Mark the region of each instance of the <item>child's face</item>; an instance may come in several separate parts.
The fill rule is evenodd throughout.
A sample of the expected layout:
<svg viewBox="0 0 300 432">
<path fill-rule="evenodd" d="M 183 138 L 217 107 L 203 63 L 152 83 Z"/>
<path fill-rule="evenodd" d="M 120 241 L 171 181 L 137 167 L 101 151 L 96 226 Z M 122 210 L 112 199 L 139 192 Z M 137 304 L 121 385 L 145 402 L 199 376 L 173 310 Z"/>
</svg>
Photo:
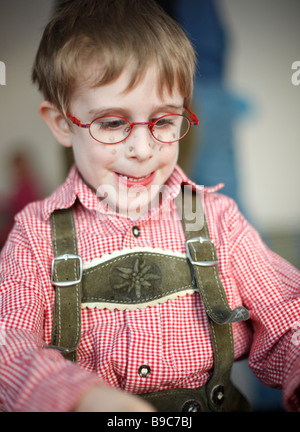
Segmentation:
<svg viewBox="0 0 300 432">
<path fill-rule="evenodd" d="M 127 214 L 135 219 L 146 213 L 160 188 L 167 181 L 173 170 L 178 158 L 178 143 L 164 144 L 157 142 L 151 135 L 147 126 L 143 125 L 134 126 L 131 135 L 121 143 L 110 145 L 100 143 L 93 139 L 89 133 L 88 129 L 83 129 L 74 125 L 71 130 L 71 140 L 76 164 L 84 180 L 102 196 L 106 195 L 105 202 L 118 212 Z M 126 69 L 116 81 L 103 86 L 92 88 L 87 85 L 81 87 L 76 93 L 71 101 L 70 112 L 83 123 L 91 123 L 95 118 L 105 115 L 118 115 L 126 118 L 131 122 L 147 122 L 169 113 L 182 113 L 184 100 L 177 90 L 171 95 L 167 92 L 162 96 L 157 93 L 157 80 L 155 69 L 151 68 L 137 86 L 128 92 L 124 92 L 129 81 L 129 75 Z"/>
</svg>

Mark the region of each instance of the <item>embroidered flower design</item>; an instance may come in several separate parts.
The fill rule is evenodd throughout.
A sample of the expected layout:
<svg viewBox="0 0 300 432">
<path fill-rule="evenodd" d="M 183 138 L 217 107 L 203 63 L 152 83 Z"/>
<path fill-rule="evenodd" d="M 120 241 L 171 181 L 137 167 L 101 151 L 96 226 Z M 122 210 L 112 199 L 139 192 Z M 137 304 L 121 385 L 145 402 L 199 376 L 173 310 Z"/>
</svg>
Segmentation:
<svg viewBox="0 0 300 432">
<path fill-rule="evenodd" d="M 142 259 L 137 258 L 134 262 L 133 267 L 116 267 L 116 269 L 119 273 L 121 279 L 119 283 L 113 285 L 113 289 L 120 290 L 124 289 L 128 293 L 134 292 L 137 298 L 141 298 L 142 291 L 143 289 L 152 287 L 152 281 L 161 279 L 160 275 L 154 273 L 152 266 L 148 264 Z"/>
</svg>

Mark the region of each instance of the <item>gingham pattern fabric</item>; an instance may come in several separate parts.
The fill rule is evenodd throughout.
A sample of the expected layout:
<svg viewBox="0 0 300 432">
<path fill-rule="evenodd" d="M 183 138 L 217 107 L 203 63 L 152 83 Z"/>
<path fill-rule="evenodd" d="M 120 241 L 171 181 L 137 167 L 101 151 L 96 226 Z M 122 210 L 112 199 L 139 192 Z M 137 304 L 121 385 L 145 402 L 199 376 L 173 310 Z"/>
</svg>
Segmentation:
<svg viewBox="0 0 300 432">
<path fill-rule="evenodd" d="M 123 248 L 142 247 L 156 247 L 185 253 L 185 238 L 180 221 L 175 216 L 174 197 L 179 193 L 181 182 L 191 183 L 177 166 L 168 182 L 168 195 L 161 206 L 137 221 L 111 213 L 82 180 L 74 166 L 65 183 L 46 200 L 29 205 L 17 216 L 15 226 L 1 254 L 0 303 L 0 411 L 68 411 L 88 387 L 96 383 L 121 388 L 128 392 L 139 393 L 183 387 L 195 388 L 204 384 L 212 372 L 213 354 L 207 320 L 199 294 L 188 295 L 142 310 L 114 310 L 82 309 L 82 335 L 78 353 L 78 364 L 67 362 L 57 351 L 42 348 L 51 343 L 52 317 L 54 290 L 50 280 L 50 268 L 53 257 L 50 218 L 51 211 L 60 208 L 67 208 L 75 203 L 75 219 L 79 254 L 85 262 Z M 297 335 L 300 312 L 299 290 L 300 284 L 300 272 L 265 247 L 256 231 L 247 223 L 232 200 L 219 193 L 217 188 L 205 189 L 205 209 L 211 236 L 215 244 L 219 258 L 219 271 L 231 308 L 244 304 L 250 312 L 251 320 L 233 325 L 235 354 L 235 360 L 249 354 L 250 364 L 256 374 L 265 384 L 283 388 L 286 406 L 298 410 L 300 405 L 295 390 L 299 385 L 300 364 L 299 345 Z M 152 373 L 146 377 L 140 376 L 139 370 L 142 365 L 147 365 Z M 168 207 L 169 217 L 156 217 Z M 131 229 L 138 226 L 140 234 L 137 238 Z"/>
</svg>

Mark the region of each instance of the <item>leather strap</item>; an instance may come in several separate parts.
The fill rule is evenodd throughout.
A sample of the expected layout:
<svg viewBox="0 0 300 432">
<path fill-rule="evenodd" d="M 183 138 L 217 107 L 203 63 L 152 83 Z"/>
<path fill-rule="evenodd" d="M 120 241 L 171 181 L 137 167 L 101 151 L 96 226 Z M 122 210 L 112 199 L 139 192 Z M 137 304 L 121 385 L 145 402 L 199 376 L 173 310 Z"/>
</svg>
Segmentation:
<svg viewBox="0 0 300 432">
<path fill-rule="evenodd" d="M 220 279 L 218 269 L 218 259 L 215 247 L 210 238 L 209 231 L 203 207 L 203 198 L 196 192 L 192 190 L 192 200 L 188 206 L 192 205 L 199 212 L 194 216 L 195 222 L 190 218 L 193 214 L 185 204 L 185 200 L 186 192 L 179 195 L 176 200 L 176 204 L 182 217 L 182 223 L 187 241 L 186 250 L 189 260 L 193 268 L 194 275 L 198 286 L 201 297 L 208 315 L 212 321 L 218 324 L 232 323 L 249 319 L 249 313 L 244 306 L 238 306 L 233 310 L 229 307 L 226 294 Z"/>
<path fill-rule="evenodd" d="M 197 232 L 194 231 L 195 227 L 191 218 L 191 210 L 188 214 L 185 210 L 184 197 L 184 193 L 180 194 L 176 202 L 177 207 L 182 215 L 182 223 L 185 233 L 187 241 L 187 252 L 193 271 L 196 283 L 198 288 L 207 313 L 212 341 L 214 356 L 214 367 L 213 374 L 206 386 L 207 401 L 209 408 L 213 411 L 222 411 L 230 396 L 228 392 L 236 392 L 235 388 L 230 382 L 231 371 L 234 360 L 234 349 L 232 327 L 232 322 L 247 320 L 249 317 L 249 313 L 243 306 L 239 306 L 232 311 L 228 303 L 226 294 L 218 273 L 218 260 L 215 247 L 210 238 L 209 231 L 203 207 L 203 197 L 199 196 L 196 191 L 192 191 L 192 202 L 193 208 L 202 213 L 202 217 L 198 212 L 195 217 L 195 224 L 199 224 L 199 220 L 202 226 L 197 226 Z"/>
<path fill-rule="evenodd" d="M 52 341 L 53 346 L 61 351 L 68 360 L 76 361 L 76 350 L 80 342 L 81 330 L 81 281 L 82 263 L 81 259 L 77 254 L 77 246 L 75 226 L 72 209 L 55 211 L 51 216 L 51 220 L 54 258 L 52 268 L 52 282 L 55 288 L 55 302 L 53 326 Z"/>
</svg>

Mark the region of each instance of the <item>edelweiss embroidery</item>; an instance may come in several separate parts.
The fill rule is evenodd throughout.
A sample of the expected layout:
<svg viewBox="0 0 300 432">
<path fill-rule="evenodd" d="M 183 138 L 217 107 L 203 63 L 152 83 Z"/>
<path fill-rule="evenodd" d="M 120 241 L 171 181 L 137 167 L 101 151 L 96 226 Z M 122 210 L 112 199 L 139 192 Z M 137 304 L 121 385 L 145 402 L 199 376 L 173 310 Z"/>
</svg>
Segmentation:
<svg viewBox="0 0 300 432">
<path fill-rule="evenodd" d="M 152 282 L 160 280 L 161 276 L 155 272 L 154 266 L 148 264 L 142 259 L 137 258 L 134 262 L 133 267 L 115 267 L 119 275 L 119 283 L 113 283 L 113 289 L 120 290 L 124 290 L 128 293 L 134 292 L 137 298 L 140 298 L 142 294 L 142 290 L 148 288 L 148 289 L 152 287 Z"/>
</svg>

